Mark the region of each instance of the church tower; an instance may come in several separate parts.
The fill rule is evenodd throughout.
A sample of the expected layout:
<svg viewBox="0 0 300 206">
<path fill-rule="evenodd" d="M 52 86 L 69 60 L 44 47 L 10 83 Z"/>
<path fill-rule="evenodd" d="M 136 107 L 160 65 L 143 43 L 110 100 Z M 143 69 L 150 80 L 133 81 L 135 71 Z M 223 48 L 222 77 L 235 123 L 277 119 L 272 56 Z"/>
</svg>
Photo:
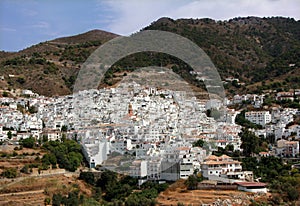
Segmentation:
<svg viewBox="0 0 300 206">
<path fill-rule="evenodd" d="M 128 116 L 131 116 L 129 117 L 133 116 L 133 111 L 132 106 L 129 102 L 128 111 Z"/>
</svg>

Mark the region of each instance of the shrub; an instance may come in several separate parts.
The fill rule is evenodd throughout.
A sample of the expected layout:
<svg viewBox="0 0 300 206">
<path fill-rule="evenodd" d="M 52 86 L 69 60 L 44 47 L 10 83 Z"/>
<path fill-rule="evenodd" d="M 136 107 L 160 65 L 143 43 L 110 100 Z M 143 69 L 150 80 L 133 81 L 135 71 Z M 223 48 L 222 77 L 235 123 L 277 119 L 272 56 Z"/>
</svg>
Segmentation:
<svg viewBox="0 0 300 206">
<path fill-rule="evenodd" d="M 17 177 L 17 169 L 15 168 L 10 168 L 6 169 L 2 172 L 1 176 L 5 177 L 6 178 L 13 178 Z"/>
</svg>

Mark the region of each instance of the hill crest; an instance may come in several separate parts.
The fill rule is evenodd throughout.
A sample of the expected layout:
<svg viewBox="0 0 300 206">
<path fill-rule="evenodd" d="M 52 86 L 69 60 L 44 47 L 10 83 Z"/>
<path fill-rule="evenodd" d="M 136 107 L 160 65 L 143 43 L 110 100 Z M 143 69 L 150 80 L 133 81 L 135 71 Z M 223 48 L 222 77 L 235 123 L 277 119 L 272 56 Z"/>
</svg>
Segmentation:
<svg viewBox="0 0 300 206">
<path fill-rule="evenodd" d="M 300 88 L 299 70 L 300 66 L 300 22 L 291 18 L 277 17 L 268 18 L 250 17 L 239 17 L 224 21 L 218 21 L 207 18 L 201 19 L 180 19 L 174 20 L 164 16 L 143 29 L 146 30 L 160 30 L 173 32 L 191 40 L 206 52 L 216 66 L 223 80 L 230 77 L 239 79 L 242 85 L 228 83 L 225 87 L 229 93 L 259 92 L 265 89 L 279 89 Z M 0 71 L 6 79 L 0 83 L 0 87 L 4 89 L 21 88 L 30 89 L 37 93 L 50 96 L 68 94 L 72 92 L 72 86 L 82 63 L 86 60 L 91 53 L 104 43 L 118 35 L 99 30 L 92 30 L 85 33 L 67 37 L 63 37 L 43 42 L 18 52 L 12 53 L 0 52 Z M 181 75 L 187 76 L 186 65 L 175 59 L 167 56 L 162 59 L 158 58 L 162 55 L 148 54 L 138 54 L 129 56 L 118 62 L 113 68 L 113 72 L 130 72 L 130 68 L 148 66 L 165 66 L 171 68 L 175 66 Z M 8 74 L 13 74 L 18 78 L 9 78 Z M 114 80 L 106 79 L 108 84 L 112 84 Z"/>
</svg>

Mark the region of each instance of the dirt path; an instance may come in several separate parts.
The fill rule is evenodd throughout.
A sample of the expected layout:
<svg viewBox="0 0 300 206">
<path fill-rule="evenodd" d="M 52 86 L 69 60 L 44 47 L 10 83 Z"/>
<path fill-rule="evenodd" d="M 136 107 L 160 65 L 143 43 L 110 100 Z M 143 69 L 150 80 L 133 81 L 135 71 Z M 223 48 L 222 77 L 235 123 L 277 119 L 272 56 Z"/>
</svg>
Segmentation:
<svg viewBox="0 0 300 206">
<path fill-rule="evenodd" d="M 68 175 L 72 176 L 75 175 L 79 175 L 79 172 L 70 172 L 66 171 L 62 172 L 60 171 L 56 173 L 44 174 L 33 174 L 29 176 L 14 178 L 12 182 L 4 184 L 5 185 L 0 186 L 0 192 L 1 194 L 1 190 L 12 185 L 25 180 L 31 178 L 40 178 L 51 177 L 59 175 Z M 7 181 L 11 179 L 9 179 L 3 179 L 0 181 Z"/>
<path fill-rule="evenodd" d="M 30 191 L 16 192 L 1 194 L 0 193 L 0 198 L 3 197 L 8 196 L 12 196 L 25 195 L 40 194 L 41 194 L 45 191 L 43 190 L 37 190 L 33 191 Z"/>
<path fill-rule="evenodd" d="M 70 191 L 72 191 L 75 187 L 81 191 L 85 195 L 90 196 L 92 195 L 92 191 L 82 180 L 78 180 L 79 173 L 67 172 L 56 172 L 58 173 L 36 175 L 36 174 L 24 177 L 17 178 L 12 181 L 7 183 L 3 182 L 3 185 L 0 191 L 0 206 L 29 206 L 44 205 L 45 198 L 50 197 L 54 194 L 58 192 L 65 195 Z"/>
</svg>

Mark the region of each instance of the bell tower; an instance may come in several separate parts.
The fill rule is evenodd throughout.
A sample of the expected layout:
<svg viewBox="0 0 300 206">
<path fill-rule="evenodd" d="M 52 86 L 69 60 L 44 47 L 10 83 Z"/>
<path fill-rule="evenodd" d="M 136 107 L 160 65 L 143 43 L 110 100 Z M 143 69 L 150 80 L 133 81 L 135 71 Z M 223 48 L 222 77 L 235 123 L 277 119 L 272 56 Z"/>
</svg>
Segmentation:
<svg viewBox="0 0 300 206">
<path fill-rule="evenodd" d="M 131 116 L 129 117 L 133 116 L 133 111 L 131 103 L 129 103 L 128 108 L 128 116 Z"/>
</svg>

